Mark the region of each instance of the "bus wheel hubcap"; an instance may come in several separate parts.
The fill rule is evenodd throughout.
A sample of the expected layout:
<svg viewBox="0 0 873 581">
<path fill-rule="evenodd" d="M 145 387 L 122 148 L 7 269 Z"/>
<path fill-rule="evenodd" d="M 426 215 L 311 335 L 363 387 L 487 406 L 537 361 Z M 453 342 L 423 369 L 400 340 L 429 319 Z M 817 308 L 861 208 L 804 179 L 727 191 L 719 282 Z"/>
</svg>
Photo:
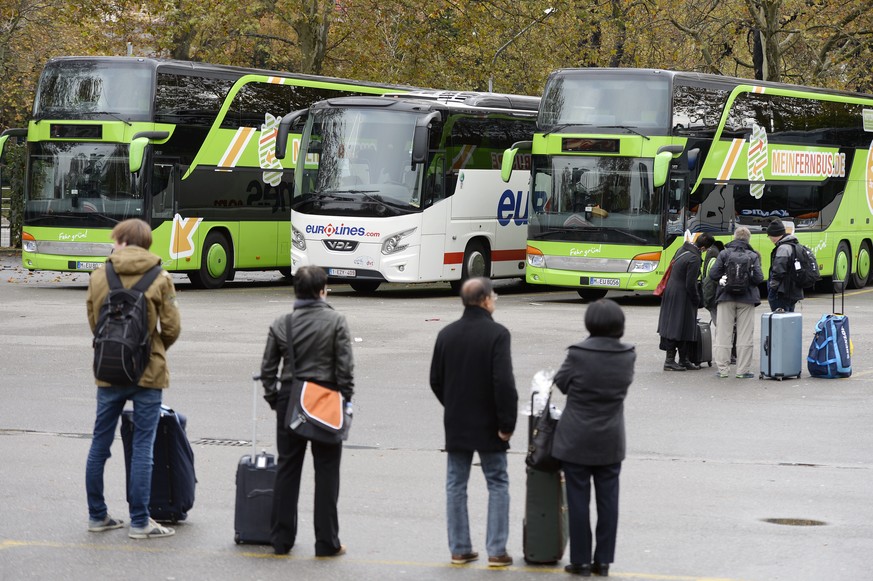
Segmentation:
<svg viewBox="0 0 873 581">
<path fill-rule="evenodd" d="M 468 265 L 468 272 L 471 277 L 482 277 L 485 273 L 485 260 L 483 254 L 476 252 L 471 255 Z"/>
<path fill-rule="evenodd" d="M 224 248 L 220 245 L 212 245 L 207 254 L 207 270 L 210 276 L 217 278 L 223 274 L 226 268 L 226 263 L 227 257 Z"/>
</svg>

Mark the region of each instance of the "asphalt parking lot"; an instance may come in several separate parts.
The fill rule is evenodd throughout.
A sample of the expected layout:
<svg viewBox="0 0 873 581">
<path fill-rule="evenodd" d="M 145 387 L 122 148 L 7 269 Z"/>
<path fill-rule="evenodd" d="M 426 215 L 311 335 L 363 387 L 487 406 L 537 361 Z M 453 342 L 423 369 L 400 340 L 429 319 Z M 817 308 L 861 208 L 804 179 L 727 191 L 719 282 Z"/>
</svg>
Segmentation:
<svg viewBox="0 0 873 581">
<path fill-rule="evenodd" d="M 198 481 L 196 505 L 172 539 L 131 541 L 124 530 L 95 534 L 86 532 L 84 468 L 94 410 L 90 339 L 84 308 L 87 274 L 31 273 L 21 268 L 15 252 L 0 257 L 0 579 L 238 579 L 548 579 L 564 574 L 562 565 L 535 568 L 522 563 L 525 421 L 520 416 L 510 458 L 512 514 L 509 550 L 517 563 L 507 571 L 489 571 L 482 561 L 463 567 L 449 565 L 445 535 L 441 409 L 428 388 L 427 375 L 434 338 L 441 327 L 460 316 L 461 304 L 445 284 L 410 286 L 388 285 L 372 296 L 359 296 L 346 285 L 332 284 L 329 301 L 350 320 L 356 360 L 356 419 L 344 453 L 340 507 L 341 538 L 349 554 L 334 560 L 315 559 L 311 526 L 312 472 L 305 467 L 298 542 L 289 557 L 274 557 L 268 548 L 233 544 L 234 474 L 238 460 L 251 443 L 251 372 L 257 371 L 269 322 L 292 305 L 291 287 L 276 273 L 241 273 L 224 290 L 193 290 L 184 276 L 175 275 L 183 317 L 182 337 L 169 353 L 172 381 L 164 402 L 189 416 L 188 434 L 195 450 Z M 636 377 L 626 404 L 629 455 L 623 466 L 619 536 L 611 578 L 678 581 L 857 580 L 873 578 L 873 430 L 869 429 L 873 412 L 873 287 L 845 295 L 855 348 L 853 377 L 842 380 L 803 378 L 783 381 L 715 379 L 713 369 L 681 373 L 662 372 L 656 329 L 659 305 L 652 296 L 611 294 L 624 308 L 628 322 L 626 339 L 637 346 Z M 533 288 L 515 280 L 499 282 L 496 318 L 513 332 L 513 363 L 522 411 L 534 373 L 560 365 L 566 346 L 582 338 L 585 303 L 571 290 Z M 112 513 L 126 519 L 122 452 L 118 440 L 107 468 L 107 495 Z M 484 548 L 485 481 L 474 472 L 469 492 L 475 549 Z M 831 306 L 831 295 L 815 295 L 801 303 L 805 331 Z M 273 450 L 274 429 L 270 409 L 263 403 L 257 410 L 258 447 Z"/>
</svg>

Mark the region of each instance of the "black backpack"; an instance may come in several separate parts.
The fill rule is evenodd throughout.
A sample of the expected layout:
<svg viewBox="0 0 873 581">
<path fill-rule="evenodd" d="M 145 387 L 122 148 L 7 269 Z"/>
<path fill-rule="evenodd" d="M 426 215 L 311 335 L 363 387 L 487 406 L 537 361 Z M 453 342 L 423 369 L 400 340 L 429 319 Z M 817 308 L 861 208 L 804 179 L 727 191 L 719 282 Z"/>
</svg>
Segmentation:
<svg viewBox="0 0 873 581">
<path fill-rule="evenodd" d="M 821 276 L 815 255 L 810 248 L 799 243 L 794 245 L 794 263 L 791 267 L 793 271 L 793 279 L 796 285 L 804 289 L 812 288 L 816 282 L 821 280 Z"/>
<path fill-rule="evenodd" d="M 726 281 L 725 289 L 728 293 L 738 295 L 746 293 L 751 285 L 751 276 L 753 253 L 740 249 L 732 250 L 728 252 L 725 269 Z"/>
<path fill-rule="evenodd" d="M 146 272 L 138 282 L 129 289 L 123 286 L 110 261 L 106 261 L 105 266 L 106 277 L 110 290 L 100 309 L 93 340 L 94 354 L 93 368 L 95 377 L 114 386 L 137 386 L 150 359 L 151 347 L 151 335 L 149 326 L 147 302 L 144 293 L 162 270 L 159 264 Z"/>
</svg>

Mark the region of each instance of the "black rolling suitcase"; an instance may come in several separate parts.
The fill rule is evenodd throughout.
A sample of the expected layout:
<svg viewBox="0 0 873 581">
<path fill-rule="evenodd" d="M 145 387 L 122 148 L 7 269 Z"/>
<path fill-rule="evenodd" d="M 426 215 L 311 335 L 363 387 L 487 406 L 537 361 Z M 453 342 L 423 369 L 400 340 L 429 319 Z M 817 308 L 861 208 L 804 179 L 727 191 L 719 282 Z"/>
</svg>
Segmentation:
<svg viewBox="0 0 873 581">
<path fill-rule="evenodd" d="M 163 405 L 154 444 L 151 494 L 149 506 L 150 515 L 155 521 L 174 523 L 185 520 L 194 503 L 196 480 L 194 465 L 194 455 L 186 434 L 186 417 Z M 134 427 L 132 410 L 125 410 L 122 414 L 121 433 L 124 450 L 127 482 L 129 487 L 133 435 Z"/>
<path fill-rule="evenodd" d="M 257 454 L 256 446 L 257 440 L 257 415 L 258 391 L 260 376 L 254 376 L 252 452 L 239 459 L 236 475 L 236 495 L 234 525 L 235 532 L 234 541 L 238 544 L 271 544 L 271 517 L 273 494 L 277 468 L 275 456 L 264 452 Z"/>
<path fill-rule="evenodd" d="M 705 322 L 698 320 L 697 322 L 698 328 L 696 338 L 689 351 L 689 357 L 690 361 L 699 365 L 706 363 L 711 367 L 713 358 L 712 355 L 712 343 L 711 322 Z"/>
</svg>

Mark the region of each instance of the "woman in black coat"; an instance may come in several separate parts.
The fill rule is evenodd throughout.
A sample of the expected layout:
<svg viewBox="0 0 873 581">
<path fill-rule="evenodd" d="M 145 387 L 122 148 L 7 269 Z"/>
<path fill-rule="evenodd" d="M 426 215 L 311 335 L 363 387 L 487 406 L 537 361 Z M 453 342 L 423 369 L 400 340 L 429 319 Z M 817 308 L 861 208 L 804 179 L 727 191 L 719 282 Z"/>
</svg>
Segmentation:
<svg viewBox="0 0 873 581">
<path fill-rule="evenodd" d="M 620 342 L 624 329 L 624 314 L 616 303 L 606 298 L 590 304 L 585 315 L 585 324 L 590 336 L 585 340 L 570 347 L 566 358 L 553 380 L 561 392 L 567 394 L 567 401 L 555 434 L 552 451 L 553 456 L 561 461 L 566 480 L 570 526 L 570 564 L 565 567 L 566 572 L 587 576 L 593 573 L 607 577 L 609 565 L 614 559 L 618 519 L 619 474 L 626 449 L 623 403 L 632 380 L 636 355 L 634 346 Z M 589 518 L 589 508 L 592 477 L 594 484 L 597 508 L 596 545 L 592 558 L 592 537 Z"/>
<path fill-rule="evenodd" d="M 673 258 L 672 270 L 662 297 L 657 331 L 661 338 L 660 349 L 667 352 L 663 370 L 674 371 L 697 370 L 701 367 L 689 360 L 689 350 L 697 335 L 697 311 L 702 301 L 698 288 L 702 260 L 700 248 L 694 243 L 686 241 Z M 678 350 L 679 362 L 675 361 Z"/>
</svg>

